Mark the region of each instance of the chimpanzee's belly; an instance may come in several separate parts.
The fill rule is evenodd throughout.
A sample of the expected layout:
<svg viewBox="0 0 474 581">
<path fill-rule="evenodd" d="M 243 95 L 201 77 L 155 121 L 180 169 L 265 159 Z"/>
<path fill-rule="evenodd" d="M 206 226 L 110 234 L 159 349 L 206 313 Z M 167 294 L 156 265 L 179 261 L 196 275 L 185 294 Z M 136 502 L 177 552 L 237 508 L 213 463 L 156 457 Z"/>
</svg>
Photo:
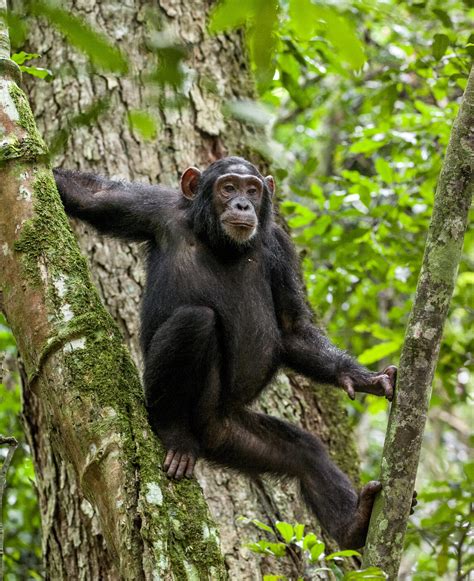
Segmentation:
<svg viewBox="0 0 474 581">
<path fill-rule="evenodd" d="M 216 314 L 216 330 L 220 356 L 220 364 L 222 383 L 222 397 L 238 405 L 252 401 L 269 381 L 278 366 L 280 338 L 269 277 L 266 271 L 261 255 L 223 264 L 208 253 L 190 246 L 176 250 L 176 254 L 156 255 L 149 265 L 147 292 L 144 299 L 142 314 L 143 326 L 156 330 L 162 324 L 179 308 L 185 306 L 204 306 L 212 308 Z M 152 336 L 142 338 L 145 351 Z"/>
<path fill-rule="evenodd" d="M 280 349 L 279 331 L 274 313 L 271 295 L 268 297 L 254 296 L 248 305 L 242 304 L 234 304 L 234 314 L 227 312 L 221 318 L 224 328 L 220 341 L 222 358 L 223 399 L 226 400 L 228 393 L 233 403 L 249 403 L 258 395 L 269 381 L 277 369 Z"/>
</svg>

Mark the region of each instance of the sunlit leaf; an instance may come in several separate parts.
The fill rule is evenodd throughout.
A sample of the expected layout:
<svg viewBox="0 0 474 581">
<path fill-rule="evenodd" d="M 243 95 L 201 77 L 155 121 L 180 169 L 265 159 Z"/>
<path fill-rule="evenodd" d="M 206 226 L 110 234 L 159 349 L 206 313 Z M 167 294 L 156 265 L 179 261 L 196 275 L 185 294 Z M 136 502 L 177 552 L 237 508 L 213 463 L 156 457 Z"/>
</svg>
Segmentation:
<svg viewBox="0 0 474 581">
<path fill-rule="evenodd" d="M 294 536 L 294 530 L 292 525 L 286 522 L 277 522 L 275 526 L 279 532 L 286 543 L 290 543 Z"/>
<path fill-rule="evenodd" d="M 302 540 L 304 533 L 305 525 L 303 524 L 296 524 L 294 527 L 294 531 L 295 539 L 298 541 Z"/>
<path fill-rule="evenodd" d="M 324 552 L 325 548 L 325 543 L 321 541 L 318 541 L 312 545 L 310 549 L 310 560 L 313 562 L 317 562 Z"/>
<path fill-rule="evenodd" d="M 377 172 L 380 176 L 382 180 L 388 184 L 393 183 L 394 175 L 393 170 L 389 163 L 385 159 L 378 157 L 375 161 L 375 167 Z"/>
<path fill-rule="evenodd" d="M 389 355 L 398 351 L 401 346 L 400 342 L 396 341 L 389 341 L 387 342 L 381 343 L 364 351 L 358 358 L 360 363 L 364 365 L 369 365 L 378 361 Z"/>
<path fill-rule="evenodd" d="M 23 51 L 18 52 L 11 55 L 11 59 L 19 65 L 23 65 L 26 61 L 38 58 L 40 57 L 40 55 L 36 53 L 27 53 Z"/>
<path fill-rule="evenodd" d="M 319 542 L 318 539 L 314 533 L 309 533 L 303 537 L 303 548 L 306 550 L 310 550 L 312 546 Z"/>
<path fill-rule="evenodd" d="M 449 45 L 449 38 L 444 34 L 435 34 L 432 46 L 432 51 L 433 55 L 436 60 L 440 60 L 445 53 Z"/>
<path fill-rule="evenodd" d="M 156 124 L 156 119 L 151 115 L 147 112 L 142 110 L 131 110 L 128 115 L 129 122 L 131 127 L 135 130 L 146 140 L 150 140 L 155 138 L 157 133 Z"/>
<path fill-rule="evenodd" d="M 214 33 L 238 27 L 247 23 L 251 18 L 255 16 L 255 4 L 254 0 L 222 0 L 213 9 L 210 15 L 209 22 L 209 30 Z"/>
<path fill-rule="evenodd" d="M 35 77 L 50 81 L 53 77 L 53 72 L 48 69 L 41 68 L 32 66 L 21 65 L 20 70 Z"/>
<path fill-rule="evenodd" d="M 380 568 L 376 567 L 371 567 L 361 570 L 351 571 L 347 572 L 344 576 L 344 581 L 374 580 L 384 580 L 388 578 L 388 575 L 383 572 Z"/>
<path fill-rule="evenodd" d="M 348 557 L 361 557 L 360 553 L 354 550 L 344 550 L 340 551 L 334 552 L 325 557 L 325 561 L 334 560 L 335 558 Z"/>
</svg>

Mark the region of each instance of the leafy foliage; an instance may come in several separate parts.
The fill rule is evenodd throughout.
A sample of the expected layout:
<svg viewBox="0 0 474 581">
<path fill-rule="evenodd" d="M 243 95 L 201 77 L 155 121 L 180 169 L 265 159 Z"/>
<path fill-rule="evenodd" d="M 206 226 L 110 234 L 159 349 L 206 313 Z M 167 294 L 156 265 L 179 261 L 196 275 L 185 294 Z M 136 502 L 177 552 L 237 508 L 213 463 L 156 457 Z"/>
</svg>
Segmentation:
<svg viewBox="0 0 474 581">
<path fill-rule="evenodd" d="M 357 551 L 351 550 L 339 551 L 325 554 L 326 547 L 324 542 L 318 539 L 312 531 L 304 535 L 305 528 L 304 524 L 292 524 L 282 521 L 274 523 L 276 527 L 272 528 L 256 519 L 249 519 L 245 517 L 239 517 L 240 521 L 254 525 L 257 529 L 264 531 L 271 540 L 263 539 L 247 544 L 246 547 L 256 554 L 265 555 L 270 555 L 278 559 L 287 558 L 290 552 L 296 553 L 301 564 L 301 575 L 298 580 L 318 578 L 336 579 L 338 581 L 347 581 L 369 579 L 387 579 L 386 573 L 376 567 L 358 570 L 343 571 L 341 567 L 344 559 L 362 556 Z M 287 581 L 288 577 L 281 575 L 264 575 L 264 581 Z"/>
<path fill-rule="evenodd" d="M 33 464 L 20 421 L 21 404 L 20 389 L 17 372 L 13 371 L 16 354 L 15 345 L 11 332 L 6 325 L 3 317 L 0 313 L 0 371 L 0 392 L 1 396 L 0 417 L 0 434 L 15 437 L 20 444 L 14 455 L 7 474 L 7 483 L 4 499 L 3 519 L 5 538 L 5 579 L 41 579 L 41 569 L 40 519 L 36 495 L 34 488 L 34 473 Z M 0 447 L 0 464 L 4 458 L 7 450 Z M 5 362 L 1 365 L 2 354 Z"/>
</svg>

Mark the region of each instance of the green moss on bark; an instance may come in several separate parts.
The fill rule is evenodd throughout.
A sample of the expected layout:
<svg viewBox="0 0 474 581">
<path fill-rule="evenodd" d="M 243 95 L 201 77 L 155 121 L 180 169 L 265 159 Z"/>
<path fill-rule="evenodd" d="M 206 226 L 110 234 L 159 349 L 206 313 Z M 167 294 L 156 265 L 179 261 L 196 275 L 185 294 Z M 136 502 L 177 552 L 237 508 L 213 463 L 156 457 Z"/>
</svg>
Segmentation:
<svg viewBox="0 0 474 581">
<path fill-rule="evenodd" d="M 63 349 L 63 360 L 66 366 L 67 391 L 89 400 L 91 412 L 101 410 L 92 429 L 96 431 L 98 444 L 109 434 L 120 433 L 120 446 L 128 468 L 130 485 L 135 486 L 138 471 L 138 488 L 132 495 L 138 496 L 138 512 L 142 521 L 141 539 L 147 541 L 148 546 L 161 546 L 166 559 L 162 559 L 165 567 L 162 576 L 168 567 L 178 579 L 186 579 L 196 573 L 199 579 L 211 578 L 225 579 L 225 571 L 215 536 L 205 532 L 214 530 L 200 489 L 195 481 L 169 482 L 160 471 L 162 455 L 161 447 L 148 424 L 139 376 L 113 319 L 103 308 L 99 297 L 90 280 L 86 262 L 80 253 L 63 210 L 51 171 L 44 169 L 35 169 L 32 185 L 34 210 L 33 218 L 24 224 L 20 238 L 15 244 L 15 250 L 21 253 L 25 277 L 36 285 L 44 285 L 54 330 L 40 356 L 39 367 L 32 376 L 40 376 L 43 363 L 52 352 Z M 147 494 L 149 484 L 155 484 L 162 495 L 162 503 L 151 507 Z M 135 550 L 139 550 L 140 542 L 137 537 Z M 110 409 L 112 413 L 104 414 L 104 409 Z M 83 482 L 87 494 L 87 478 Z"/>
<path fill-rule="evenodd" d="M 24 162 L 46 157 L 47 155 L 47 148 L 36 127 L 33 116 L 26 97 L 22 90 L 13 82 L 9 80 L 0 80 L 0 83 L 8 88 L 8 92 L 12 100 L 18 114 L 18 120 L 14 119 L 9 120 L 14 124 L 17 124 L 22 130 L 19 135 L 15 132 L 8 131 L 7 139 L 3 141 L 0 147 L 0 162 L 18 158 Z"/>
</svg>

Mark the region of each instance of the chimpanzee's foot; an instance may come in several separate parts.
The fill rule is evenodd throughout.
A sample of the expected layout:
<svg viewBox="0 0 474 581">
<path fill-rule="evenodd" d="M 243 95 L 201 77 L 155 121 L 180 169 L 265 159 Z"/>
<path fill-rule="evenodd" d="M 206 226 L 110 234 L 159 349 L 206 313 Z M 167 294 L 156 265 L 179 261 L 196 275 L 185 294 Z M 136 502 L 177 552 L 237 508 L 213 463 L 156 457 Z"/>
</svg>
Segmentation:
<svg viewBox="0 0 474 581">
<path fill-rule="evenodd" d="M 340 545 L 342 549 L 357 549 L 363 547 L 365 544 L 372 510 L 376 494 L 382 489 L 382 484 L 378 481 L 371 481 L 363 487 L 359 494 L 358 505 L 352 521 L 349 525 L 346 531 L 342 536 L 342 540 L 340 540 Z"/>
<path fill-rule="evenodd" d="M 196 461 L 196 454 L 189 452 L 185 452 L 169 449 L 167 452 L 163 466 L 163 468 L 166 472 L 168 477 L 180 480 L 184 477 L 189 478 L 193 477 L 193 472 Z"/>
<path fill-rule="evenodd" d="M 193 474 L 194 467 L 199 454 L 199 443 L 186 425 L 176 425 L 172 427 L 165 426 L 161 424 L 156 427 L 156 431 L 166 450 L 166 456 L 163 464 L 163 468 L 168 477 L 180 480 L 184 477 L 191 478 Z"/>
</svg>

